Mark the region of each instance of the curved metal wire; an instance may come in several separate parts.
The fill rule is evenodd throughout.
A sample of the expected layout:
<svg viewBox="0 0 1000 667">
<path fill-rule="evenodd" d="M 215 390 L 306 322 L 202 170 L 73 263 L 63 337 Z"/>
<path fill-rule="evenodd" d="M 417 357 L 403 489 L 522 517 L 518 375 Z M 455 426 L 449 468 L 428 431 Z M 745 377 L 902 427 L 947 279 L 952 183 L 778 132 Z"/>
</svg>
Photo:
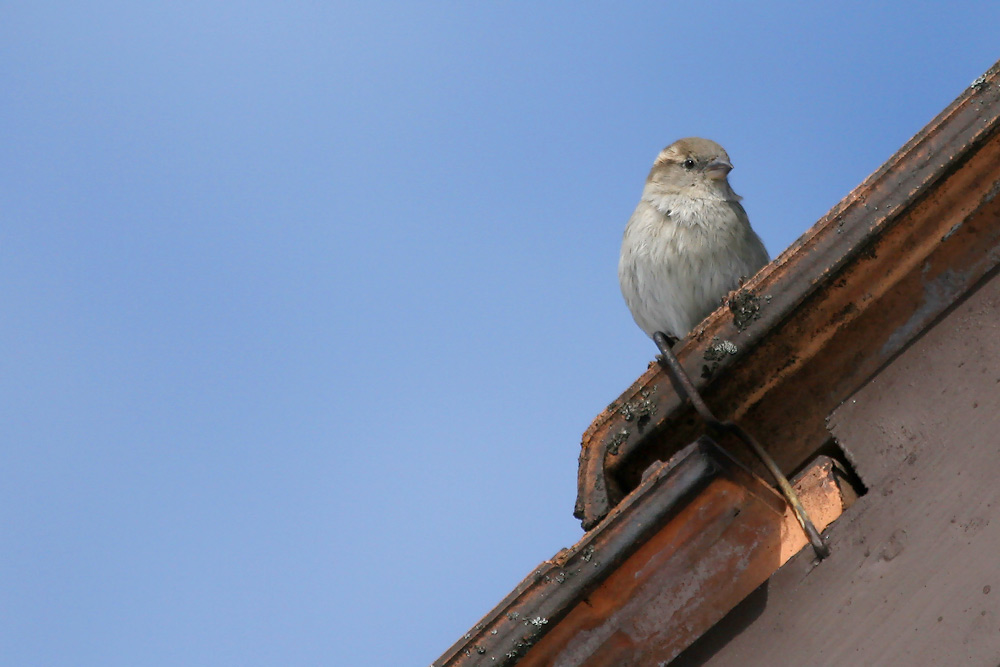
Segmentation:
<svg viewBox="0 0 1000 667">
<path fill-rule="evenodd" d="M 671 342 L 664 333 L 656 332 L 653 338 L 661 353 L 660 359 L 691 401 L 695 409 L 710 429 L 734 435 L 747 445 L 768 470 L 776 481 L 781 492 L 791 507 L 798 521 L 819 559 L 823 559 L 830 555 L 829 547 L 809 517 L 793 487 L 772 458 L 752 436 L 740 426 L 731 421 L 721 421 L 715 417 L 695 387 L 690 377 L 681 365 L 671 349 Z"/>
</svg>

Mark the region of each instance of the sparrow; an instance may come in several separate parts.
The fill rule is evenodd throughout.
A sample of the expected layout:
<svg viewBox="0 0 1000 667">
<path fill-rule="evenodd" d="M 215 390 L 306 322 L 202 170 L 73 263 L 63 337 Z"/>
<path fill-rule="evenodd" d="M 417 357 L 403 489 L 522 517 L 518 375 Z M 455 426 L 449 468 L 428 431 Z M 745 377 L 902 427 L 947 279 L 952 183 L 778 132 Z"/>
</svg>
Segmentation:
<svg viewBox="0 0 1000 667">
<path fill-rule="evenodd" d="M 621 291 L 636 323 L 649 337 L 660 331 L 672 342 L 683 337 L 720 305 L 724 297 L 769 262 L 769 255 L 761 240 L 751 227 L 746 213 L 727 179 L 732 167 L 728 154 L 718 143 L 702 138 L 679 139 L 661 151 L 649 172 L 640 200 L 625 228 L 618 270 Z"/>
</svg>

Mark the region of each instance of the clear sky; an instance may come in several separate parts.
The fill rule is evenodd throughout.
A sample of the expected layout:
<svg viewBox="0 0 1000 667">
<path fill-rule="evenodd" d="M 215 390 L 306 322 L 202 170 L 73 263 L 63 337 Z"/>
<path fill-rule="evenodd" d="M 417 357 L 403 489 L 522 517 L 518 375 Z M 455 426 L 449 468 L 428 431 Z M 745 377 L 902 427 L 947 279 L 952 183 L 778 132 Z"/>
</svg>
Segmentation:
<svg viewBox="0 0 1000 667">
<path fill-rule="evenodd" d="M 443 652 L 540 562 L 582 535 L 572 513 L 580 435 L 596 415 L 644 370 L 655 349 L 631 320 L 619 293 L 615 269 L 622 230 L 657 151 L 678 137 L 700 135 L 720 141 L 736 165 L 730 179 L 772 255 L 778 254 L 1000 58 L 1000 3 L 788 3 L 610 3 L 48 2 L 5 2 L 0 19 L 0 665 L 426 665 Z"/>
</svg>

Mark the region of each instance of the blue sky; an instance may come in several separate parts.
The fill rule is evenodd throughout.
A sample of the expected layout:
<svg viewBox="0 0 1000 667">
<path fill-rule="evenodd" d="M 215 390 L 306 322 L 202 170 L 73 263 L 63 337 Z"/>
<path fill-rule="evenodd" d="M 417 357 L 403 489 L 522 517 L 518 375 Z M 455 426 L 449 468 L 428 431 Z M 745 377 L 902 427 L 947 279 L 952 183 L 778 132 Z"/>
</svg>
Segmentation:
<svg viewBox="0 0 1000 667">
<path fill-rule="evenodd" d="M 655 350 L 631 320 L 617 288 L 616 265 L 621 234 L 656 152 L 676 138 L 701 134 L 725 145 L 736 167 L 730 179 L 773 256 L 783 250 L 999 58 L 1000 6 L 990 3 L 820 4 L 526 3 L 6 2 L 0 22 L 0 510 L 0 663 L 7 665 L 426 665 L 436 658 L 540 562 L 582 535 L 572 514 L 580 436 L 595 415 L 645 369 Z"/>
</svg>

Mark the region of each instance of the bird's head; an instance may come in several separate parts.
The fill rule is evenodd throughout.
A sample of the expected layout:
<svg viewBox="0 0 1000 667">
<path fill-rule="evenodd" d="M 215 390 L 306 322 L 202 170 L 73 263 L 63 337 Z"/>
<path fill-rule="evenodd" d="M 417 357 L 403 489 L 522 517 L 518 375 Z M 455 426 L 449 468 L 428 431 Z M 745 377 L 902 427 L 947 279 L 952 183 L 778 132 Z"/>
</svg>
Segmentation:
<svg viewBox="0 0 1000 667">
<path fill-rule="evenodd" d="M 732 191 L 728 181 L 727 175 L 733 167 L 726 152 L 719 144 L 707 139 L 693 137 L 678 140 L 662 150 L 658 156 L 648 176 L 644 194 L 651 196 L 681 195 L 697 198 L 737 201 L 741 198 Z"/>
</svg>

